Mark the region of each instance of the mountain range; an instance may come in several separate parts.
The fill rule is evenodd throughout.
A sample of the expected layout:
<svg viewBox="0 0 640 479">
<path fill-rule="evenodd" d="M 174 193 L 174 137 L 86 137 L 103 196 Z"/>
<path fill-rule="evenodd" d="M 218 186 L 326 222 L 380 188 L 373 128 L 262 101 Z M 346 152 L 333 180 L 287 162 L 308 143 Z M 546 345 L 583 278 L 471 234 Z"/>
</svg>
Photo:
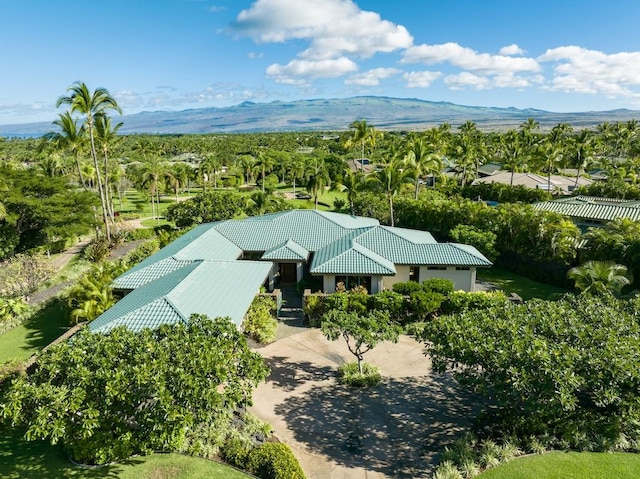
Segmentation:
<svg viewBox="0 0 640 479">
<path fill-rule="evenodd" d="M 276 101 L 265 103 L 244 102 L 230 107 L 193 109 L 177 111 L 158 111 L 137 113 L 113 119 L 124 123 L 119 131 L 123 134 L 149 133 L 154 134 L 236 133 L 282 131 L 345 131 L 354 120 L 366 119 L 367 123 L 381 130 L 423 130 L 449 122 L 454 128 L 467 121 L 473 121 L 482 131 L 504 131 L 517 127 L 530 117 L 538 121 L 542 131 L 548 130 L 558 123 L 569 123 L 575 130 L 594 127 L 603 122 L 611 123 L 640 118 L 640 111 L 624 109 L 566 113 L 551 112 L 537 109 L 528 109 L 466 106 L 443 102 L 370 96 L 360 96 L 341 99 L 317 99 L 286 102 Z M 51 122 L 40 122 L 9 125 L 0 125 L 0 136 L 5 137 L 25 136 L 32 137 L 43 135 L 53 129 Z"/>
</svg>

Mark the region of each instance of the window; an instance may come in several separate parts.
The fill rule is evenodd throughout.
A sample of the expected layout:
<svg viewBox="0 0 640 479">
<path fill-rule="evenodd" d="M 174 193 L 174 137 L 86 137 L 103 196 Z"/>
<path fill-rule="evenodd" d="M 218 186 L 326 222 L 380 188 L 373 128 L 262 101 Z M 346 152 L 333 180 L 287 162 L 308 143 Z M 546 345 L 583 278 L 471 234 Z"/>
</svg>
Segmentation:
<svg viewBox="0 0 640 479">
<path fill-rule="evenodd" d="M 466 271 L 470 270 L 470 267 L 456 267 L 456 270 L 461 271 Z"/>
<path fill-rule="evenodd" d="M 412 281 L 419 282 L 419 269 L 421 269 L 417 266 L 410 266 L 409 273 L 409 280 Z"/>
<path fill-rule="evenodd" d="M 335 286 L 337 291 L 338 286 L 341 282 L 344 289 L 348 290 L 352 289 L 357 286 L 361 286 L 365 288 L 369 292 L 371 292 L 371 287 L 372 281 L 371 276 L 335 276 Z"/>
<path fill-rule="evenodd" d="M 443 271 L 447 269 L 446 266 L 430 266 L 426 269 L 430 270 Z"/>
</svg>

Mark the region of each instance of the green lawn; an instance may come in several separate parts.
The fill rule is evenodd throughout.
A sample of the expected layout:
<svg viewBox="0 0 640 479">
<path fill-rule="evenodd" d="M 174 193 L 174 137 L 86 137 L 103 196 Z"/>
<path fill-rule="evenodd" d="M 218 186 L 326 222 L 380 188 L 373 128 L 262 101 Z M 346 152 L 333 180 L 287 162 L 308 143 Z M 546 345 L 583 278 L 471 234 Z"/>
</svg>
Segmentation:
<svg viewBox="0 0 640 479">
<path fill-rule="evenodd" d="M 477 279 L 480 281 L 488 281 L 494 284 L 508 294 L 515 293 L 522 297 L 525 301 L 534 298 L 548 299 L 550 295 L 568 292 L 565 289 L 532 280 L 517 274 L 494 267 L 486 269 L 482 268 L 478 268 L 477 273 Z"/>
<path fill-rule="evenodd" d="M 34 478 L 47 479 L 70 478 L 74 479 L 107 478 L 136 479 L 191 479 L 214 478 L 245 479 L 250 477 L 233 469 L 213 461 L 174 454 L 160 454 L 131 458 L 123 463 L 99 468 L 83 468 L 72 465 L 67 458 L 61 448 L 52 446 L 42 441 L 26 442 L 18 433 L 0 430 L 0 476 L 4 479 L 15 479 Z"/>
<path fill-rule="evenodd" d="M 12 359 L 26 360 L 66 332 L 70 327 L 64 313 L 64 306 L 58 301 L 54 300 L 47 306 L 37 312 L 32 319 L 0 335 L 0 365 Z"/>
<path fill-rule="evenodd" d="M 149 195 L 146 191 L 142 192 L 135 190 L 128 190 L 123 196 L 122 204 L 117 196 L 113 196 L 114 207 L 117 212 L 127 218 L 143 218 L 152 216 L 151 209 L 151 203 Z M 175 203 L 176 199 L 174 195 L 160 195 L 160 215 L 162 215 L 168 206 Z M 193 195 L 179 195 L 179 197 L 189 197 Z"/>
<path fill-rule="evenodd" d="M 640 474 L 640 454 L 622 453 L 599 453 L 556 452 L 540 455 L 523 457 L 489 470 L 478 476 L 479 479 L 637 479 Z"/>
</svg>

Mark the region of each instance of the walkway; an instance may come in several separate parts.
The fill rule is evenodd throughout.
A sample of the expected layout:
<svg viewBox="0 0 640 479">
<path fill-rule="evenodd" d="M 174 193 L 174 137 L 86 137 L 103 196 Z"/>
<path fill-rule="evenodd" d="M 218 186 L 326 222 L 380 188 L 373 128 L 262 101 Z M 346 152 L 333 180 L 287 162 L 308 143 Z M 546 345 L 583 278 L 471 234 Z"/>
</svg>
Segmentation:
<svg viewBox="0 0 640 479">
<path fill-rule="evenodd" d="M 460 389 L 450 375 L 437 375 L 432 372 L 429 359 L 423 355 L 423 346 L 407 336 L 402 336 L 397 344 L 383 343 L 367 354 L 365 360 L 379 367 L 385 379 L 376 387 L 364 389 L 348 388 L 337 384 L 334 373 L 340 364 L 354 359 L 347 349 L 344 341 L 329 342 L 318 329 L 308 329 L 279 340 L 259 350 L 271 369 L 270 377 L 254 391 L 252 412 L 272 426 L 278 438 L 291 446 L 309 479 L 351 478 L 364 479 L 427 477 L 444 446 L 469 425 L 479 406 L 478 400 Z"/>
<path fill-rule="evenodd" d="M 302 309 L 302 297 L 297 293 L 295 285 L 283 285 L 279 287 L 282 293 L 283 304 L 278 317 L 279 325 L 276 335 L 276 340 L 284 338 L 303 331 L 308 328 L 304 323 L 304 315 Z"/>
</svg>

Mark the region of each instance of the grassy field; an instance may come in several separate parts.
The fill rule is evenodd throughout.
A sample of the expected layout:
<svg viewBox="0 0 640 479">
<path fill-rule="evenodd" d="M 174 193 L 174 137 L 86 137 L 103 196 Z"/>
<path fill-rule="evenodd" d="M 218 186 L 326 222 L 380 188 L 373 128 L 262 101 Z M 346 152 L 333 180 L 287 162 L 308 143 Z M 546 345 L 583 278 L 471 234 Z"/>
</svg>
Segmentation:
<svg viewBox="0 0 640 479">
<path fill-rule="evenodd" d="M 63 305 L 58 301 L 54 301 L 37 312 L 32 319 L 0 335 L 0 365 L 13 359 L 26 360 L 66 332 L 70 327 L 65 317 Z"/>
<path fill-rule="evenodd" d="M 631 479 L 637 479 L 640 474 L 640 454 L 622 453 L 599 453 L 555 452 L 541 455 L 529 456 L 514 460 L 498 467 L 491 469 L 476 477 L 480 479 Z"/>
<path fill-rule="evenodd" d="M 477 280 L 491 282 L 508 294 L 515 293 L 522 297 L 525 301 L 534 298 L 548 299 L 551 295 L 564 293 L 568 290 L 551 285 L 534 281 L 520 275 L 494 267 L 488 269 L 478 268 L 477 275 Z"/>
<path fill-rule="evenodd" d="M 71 464 L 61 448 L 52 446 L 45 442 L 39 441 L 28 442 L 23 440 L 20 434 L 0 429 L 0 476 L 4 479 L 19 479 L 30 478 L 51 479 L 67 478 L 76 479 L 110 478 L 131 479 L 199 479 L 203 478 L 222 479 L 245 479 L 250 477 L 224 465 L 203 459 L 173 454 L 159 454 L 132 458 L 120 464 L 97 468 L 81 468 Z"/>
</svg>

